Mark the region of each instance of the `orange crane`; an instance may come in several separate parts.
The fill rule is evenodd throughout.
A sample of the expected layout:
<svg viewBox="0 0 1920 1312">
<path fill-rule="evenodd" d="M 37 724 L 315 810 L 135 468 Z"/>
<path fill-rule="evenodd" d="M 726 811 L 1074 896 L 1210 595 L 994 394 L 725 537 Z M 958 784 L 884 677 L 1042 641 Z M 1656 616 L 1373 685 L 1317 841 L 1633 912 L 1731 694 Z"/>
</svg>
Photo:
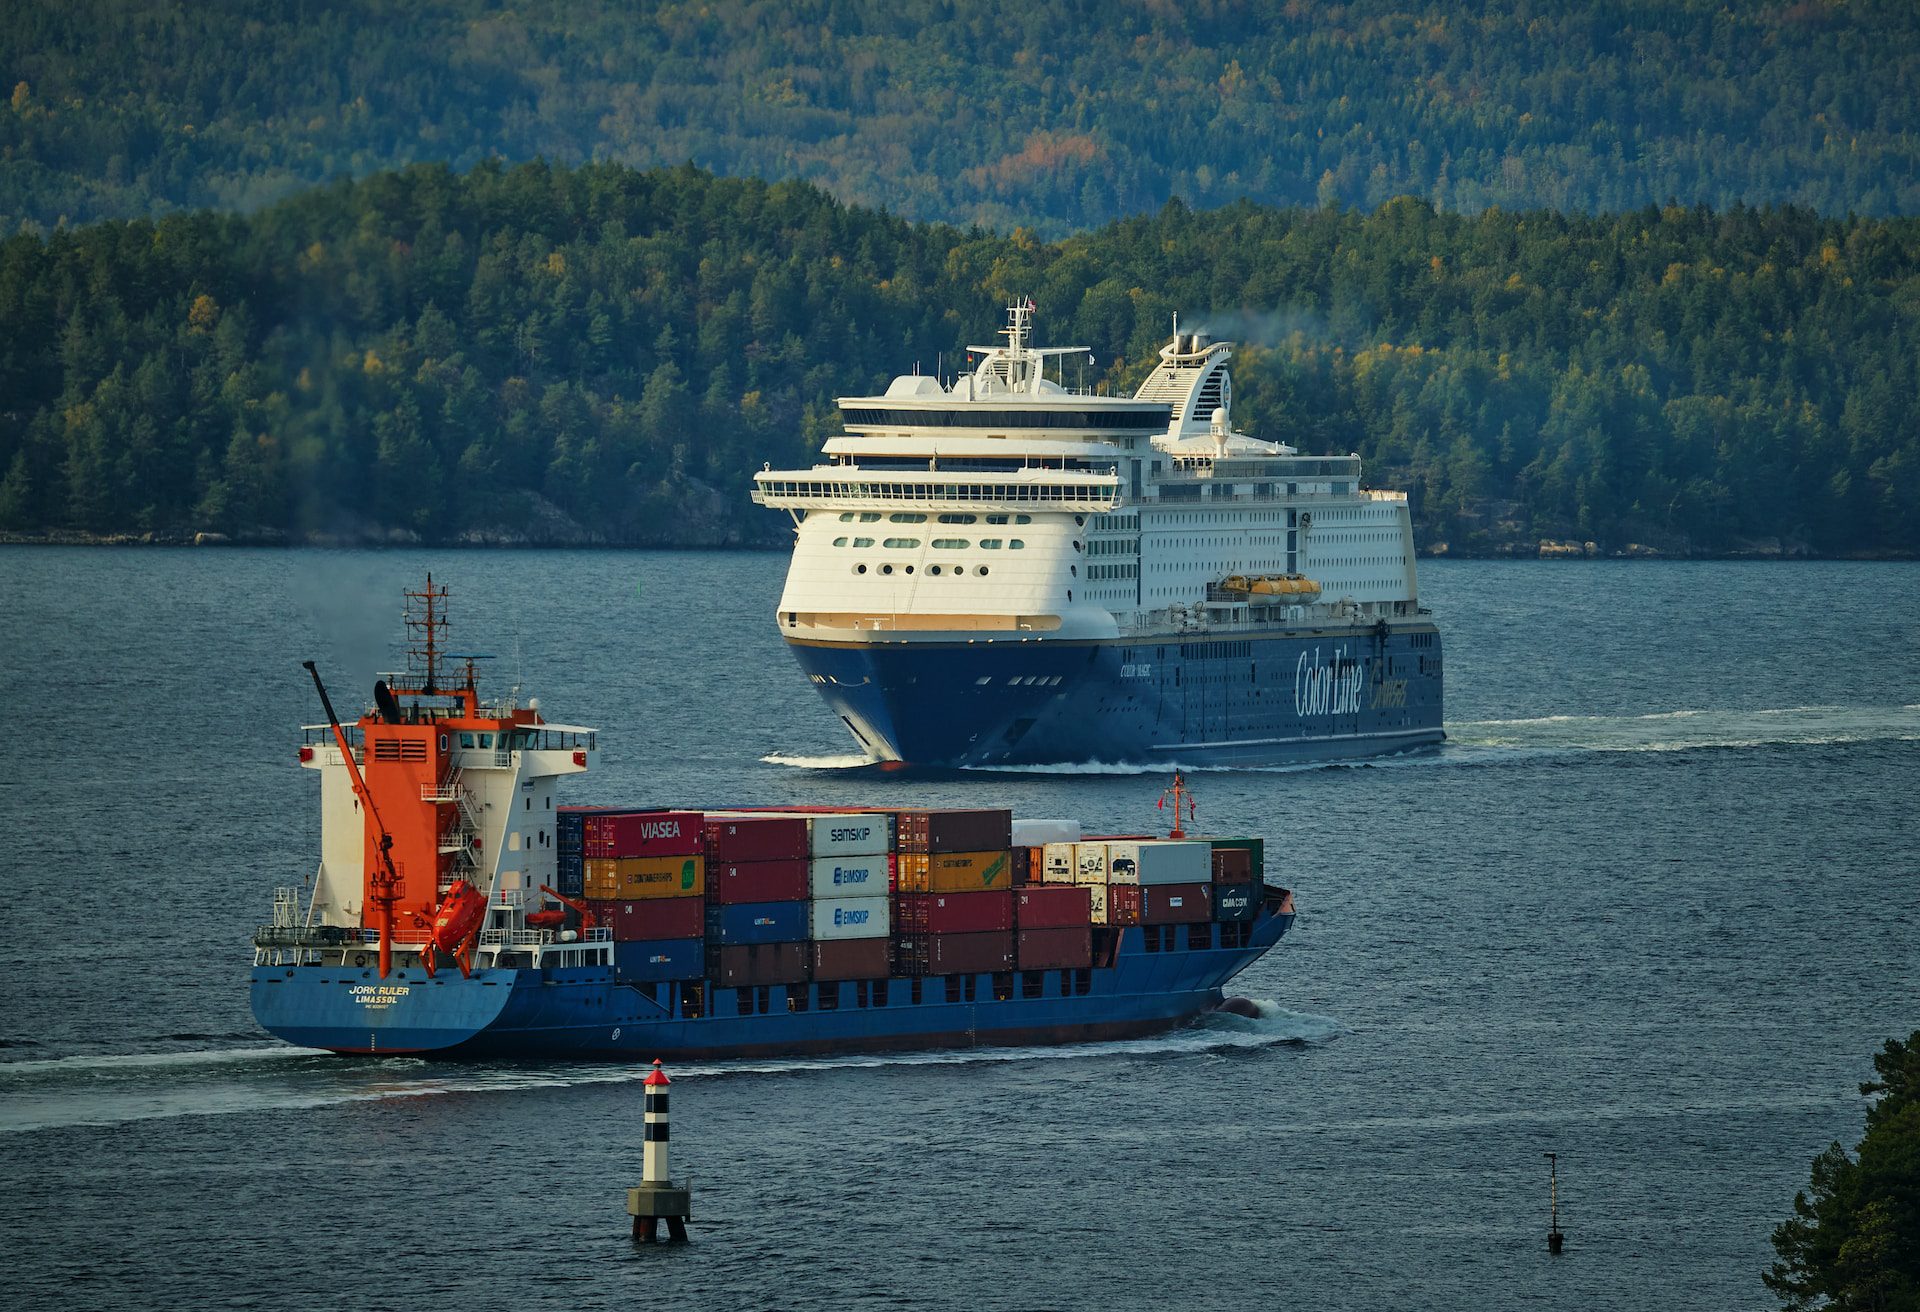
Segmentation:
<svg viewBox="0 0 1920 1312">
<path fill-rule="evenodd" d="M 590 904 L 585 901 L 567 896 L 549 886 L 543 884 L 538 887 L 541 892 L 554 898 L 564 905 L 581 915 L 581 934 L 598 927 L 598 918 Z M 534 923 L 533 917 L 546 913 L 536 912 L 529 914 L 526 918 L 530 925 Z"/>
<path fill-rule="evenodd" d="M 395 867 L 391 854 L 393 839 L 381 821 L 372 795 L 359 769 L 350 746 L 313 661 L 307 661 L 302 663 L 312 678 L 350 777 L 353 788 L 374 825 L 379 837 L 378 849 L 382 866 L 371 874 L 369 897 L 377 909 L 380 935 L 378 955 L 379 975 L 384 979 L 390 974 L 392 963 L 392 945 L 394 936 L 393 911 L 395 904 L 404 897 L 404 882 Z"/>
</svg>

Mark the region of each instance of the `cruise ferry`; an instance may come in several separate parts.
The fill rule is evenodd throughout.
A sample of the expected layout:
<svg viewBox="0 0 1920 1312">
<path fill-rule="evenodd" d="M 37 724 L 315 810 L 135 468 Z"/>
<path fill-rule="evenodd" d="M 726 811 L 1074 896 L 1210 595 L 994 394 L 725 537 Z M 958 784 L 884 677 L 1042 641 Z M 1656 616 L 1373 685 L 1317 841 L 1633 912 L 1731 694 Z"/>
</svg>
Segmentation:
<svg viewBox="0 0 1920 1312">
<path fill-rule="evenodd" d="M 1259 765 L 1349 758 L 1421 748 L 1443 740 L 1443 649 L 1430 611 L 1421 605 L 1407 495 L 1363 486 L 1358 455 L 1311 455 L 1234 429 L 1228 342 L 1176 330 L 1133 397 L 1100 395 L 1066 385 L 1067 363 L 1087 349 L 1031 346 L 1032 301 L 1010 306 L 1004 343 L 968 348 L 973 368 L 950 383 L 918 374 L 895 378 L 882 395 L 839 398 L 844 431 L 828 441 L 813 468 L 758 472 L 752 499 L 792 515 L 796 542 L 775 622 L 808 677 L 872 760 L 941 767 L 1081 763 Z"/>
</svg>

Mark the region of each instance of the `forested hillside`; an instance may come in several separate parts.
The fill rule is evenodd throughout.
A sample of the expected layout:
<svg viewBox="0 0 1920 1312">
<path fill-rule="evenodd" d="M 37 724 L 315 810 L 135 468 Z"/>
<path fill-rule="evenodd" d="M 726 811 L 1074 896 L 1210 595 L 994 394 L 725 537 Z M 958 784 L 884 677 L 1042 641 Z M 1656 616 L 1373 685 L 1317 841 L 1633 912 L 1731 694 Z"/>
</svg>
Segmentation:
<svg viewBox="0 0 1920 1312">
<path fill-rule="evenodd" d="M 1063 234 L 1157 207 L 1173 195 L 1200 209 L 1236 201 L 1373 207 L 1401 193 L 1469 214 L 1488 206 L 1613 212 L 1651 204 L 1791 203 L 1829 214 L 1920 213 L 1920 7 L 1907 0 L 1491 0 L 1486 5 L 1390 0 L 1113 4 L 1074 0 L 802 0 L 707 4 L 532 0 L 506 8 L 491 0 L 299 0 L 267 7 L 234 0 L 11 0 L 0 28 L 0 229 L 154 214 L 174 207 L 253 208 L 320 181 L 430 160 L 465 168 L 486 158 L 700 165 L 728 175 L 811 180 L 844 199 L 918 218 Z"/>
<path fill-rule="evenodd" d="M 1236 423 L 1309 450 L 1361 451 L 1376 482 L 1411 489 L 1422 541 L 1481 551 L 1561 536 L 1706 553 L 1782 544 L 1827 553 L 1920 553 L 1920 220 L 1824 219 L 1802 210 L 1650 208 L 1604 219 L 1536 212 L 1449 216 L 1410 198 L 1365 213 L 1233 206 L 1196 214 L 1182 205 L 1058 242 L 919 224 L 843 204 L 809 186 L 717 179 L 701 171 L 531 165 L 458 174 L 433 166 L 328 186 L 250 216 L 191 214 L 0 241 L 0 528 L 683 543 L 781 539 L 784 521 L 745 500 L 752 469 L 805 460 L 835 424 L 833 400 L 990 338 L 1008 297 L 1033 294 L 1046 340 L 1090 346 L 1108 386 L 1128 388 L 1147 370 L 1174 314 L 1248 343 L 1237 358 Z"/>
</svg>

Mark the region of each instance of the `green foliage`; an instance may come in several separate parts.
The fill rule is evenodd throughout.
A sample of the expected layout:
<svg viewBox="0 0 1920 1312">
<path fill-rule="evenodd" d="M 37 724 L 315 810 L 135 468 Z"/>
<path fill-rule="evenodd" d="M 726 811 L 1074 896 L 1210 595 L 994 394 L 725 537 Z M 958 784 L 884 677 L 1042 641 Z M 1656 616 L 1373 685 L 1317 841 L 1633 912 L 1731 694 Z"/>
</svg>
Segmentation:
<svg viewBox="0 0 1920 1312">
<path fill-rule="evenodd" d="M 573 0 L 283 3 L 15 0 L 0 31 L 0 62 L 14 91 L 0 111 L 0 230 L 199 207 L 253 209 L 319 181 L 436 160 L 464 169 L 490 157 L 661 166 L 691 160 L 727 174 L 807 179 L 849 200 L 918 218 L 1031 227 L 1055 235 L 1153 208 L 1174 194 L 1206 208 L 1236 200 L 1373 207 L 1401 193 L 1469 214 L 1488 206 L 1618 211 L 1650 203 L 1790 203 L 1828 214 L 1920 211 L 1920 140 L 1912 130 L 1913 52 L 1920 47 L 1920 9 L 1905 0 L 1498 0 L 1473 7 L 1430 0 L 1092 5 L 1083 0 L 812 0 L 701 5 Z"/>
<path fill-rule="evenodd" d="M 1008 299 L 1033 294 L 1047 341 L 1088 345 L 1099 364 L 1086 383 L 1129 391 L 1151 366 L 1174 313 L 1243 343 L 1235 363 L 1238 425 L 1309 451 L 1360 451 L 1375 481 L 1412 490 L 1420 537 L 1474 550 L 1551 535 L 1719 552 L 1753 539 L 1796 539 L 1821 552 L 1920 554 L 1920 426 L 1908 401 L 1920 386 L 1920 221 L 1822 218 L 1801 209 L 1652 209 L 1593 219 L 1545 213 L 1450 215 L 1403 197 L 1370 213 L 1233 206 L 1198 214 L 1181 205 L 1056 242 L 920 224 L 842 204 L 812 186 L 718 179 L 699 170 L 485 165 L 463 175 L 432 165 L 326 186 L 247 217 L 193 213 L 0 241 L 0 529 L 287 531 L 296 536 L 400 532 L 434 540 L 519 532 L 542 537 L 563 518 L 610 542 L 779 541 L 781 522 L 745 500 L 753 469 L 807 463 L 836 425 L 835 396 L 866 392 L 993 336 Z"/>
<path fill-rule="evenodd" d="M 1867 1130 L 1853 1159 L 1836 1142 L 1814 1160 L 1809 1188 L 1794 1197 L 1794 1218 L 1777 1227 L 1771 1239 L 1780 1259 L 1762 1279 L 1789 1309 L 1833 1308 L 1836 1312 L 1913 1312 L 1920 1307 L 1920 1030 L 1903 1042 L 1890 1039 L 1873 1060 L 1879 1079 L 1861 1084 L 1861 1093 L 1881 1095 L 1867 1114 Z"/>
</svg>

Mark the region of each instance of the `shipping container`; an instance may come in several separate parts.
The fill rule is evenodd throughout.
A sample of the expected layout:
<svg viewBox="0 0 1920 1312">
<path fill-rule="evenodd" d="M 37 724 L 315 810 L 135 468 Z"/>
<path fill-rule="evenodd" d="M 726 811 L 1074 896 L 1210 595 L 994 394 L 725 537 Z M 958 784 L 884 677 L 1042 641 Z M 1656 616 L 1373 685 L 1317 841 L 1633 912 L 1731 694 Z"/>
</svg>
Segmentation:
<svg viewBox="0 0 1920 1312">
<path fill-rule="evenodd" d="M 589 816 L 617 813 L 619 808 L 573 806 L 560 806 L 555 809 L 555 843 L 557 852 L 562 855 L 585 856 L 585 823 Z"/>
<path fill-rule="evenodd" d="M 1211 882 L 1212 847 L 1206 841 L 1149 840 L 1145 841 L 1113 842 L 1108 845 L 1109 883 L 1142 885 Z"/>
<path fill-rule="evenodd" d="M 585 896 L 585 856 L 576 852 L 571 854 L 559 854 L 556 858 L 556 869 L 555 888 L 562 894 L 576 898 Z"/>
<path fill-rule="evenodd" d="M 1053 885 L 1024 888 L 1015 891 L 1014 922 L 1019 929 L 1042 929 L 1083 927 L 1093 922 L 1091 887 Z"/>
<path fill-rule="evenodd" d="M 946 809 L 902 811 L 896 815 L 896 847 L 901 852 L 930 853 L 953 853 L 1008 849 L 1013 845 L 1011 834 L 1012 819 L 1010 810 L 977 810 Z"/>
<path fill-rule="evenodd" d="M 1011 888 L 1011 850 L 932 853 L 901 853 L 896 858 L 897 870 L 896 883 L 899 892 L 968 892 L 988 890 L 1006 890 Z"/>
<path fill-rule="evenodd" d="M 951 934 L 1010 930 L 1013 926 L 1013 891 L 1002 892 L 940 893 L 903 893 L 896 900 L 895 924 L 899 933 Z"/>
<path fill-rule="evenodd" d="M 1023 929 L 1016 935 L 1016 965 L 1022 970 L 1044 970 L 1088 967 L 1091 963 L 1091 929 L 1084 923 L 1076 927 L 1059 927 Z"/>
<path fill-rule="evenodd" d="M 633 900 L 614 900 L 592 899 L 588 903 L 599 925 L 611 928 L 615 942 L 644 941 L 662 939 L 698 938 L 705 933 L 705 899 L 698 897 L 648 898 Z"/>
<path fill-rule="evenodd" d="M 1042 859 L 1040 879 L 1043 884 L 1073 884 L 1078 882 L 1076 867 L 1075 850 L 1076 842 L 1048 842 L 1041 847 Z"/>
<path fill-rule="evenodd" d="M 584 824 L 584 854 L 590 858 L 617 858 L 683 856 L 699 855 L 702 851 L 702 815 L 697 812 L 673 811 L 623 811 L 587 814 Z"/>
<path fill-rule="evenodd" d="M 810 976 L 818 982 L 886 978 L 892 971 L 892 943 L 885 937 L 865 939 L 817 940 L 810 944 Z"/>
<path fill-rule="evenodd" d="M 1251 921 L 1257 918 L 1260 899 L 1258 890 L 1251 883 L 1233 883 L 1221 882 L 1213 885 L 1213 917 L 1216 921 L 1229 923 Z"/>
<path fill-rule="evenodd" d="M 706 881 L 708 902 L 720 904 L 805 900 L 808 896 L 809 866 L 803 858 L 778 861 L 735 863 L 709 863 Z"/>
<path fill-rule="evenodd" d="M 1036 849 L 1023 846 L 1015 846 L 1011 851 L 1011 868 L 1012 886 L 1018 888 L 1040 882 L 1032 875 L 1036 867 L 1033 859 Z"/>
<path fill-rule="evenodd" d="M 891 916 L 891 900 L 885 896 L 813 900 L 811 904 L 811 937 L 816 940 L 835 940 L 890 936 L 892 931 Z"/>
<path fill-rule="evenodd" d="M 1253 882 L 1252 853 L 1247 849 L 1214 846 L 1210 845 L 1212 878 L 1214 882 L 1244 884 Z"/>
<path fill-rule="evenodd" d="M 1010 846 L 1040 847 L 1054 842 L 1069 845 L 1082 840 L 1083 834 L 1080 822 L 1067 820 L 1032 819 L 1020 820 L 1016 819 L 1010 825 Z"/>
<path fill-rule="evenodd" d="M 1136 926 L 1143 923 L 1143 889 L 1137 885 L 1108 885 L 1099 887 L 1105 896 L 1105 921 L 1096 920 L 1095 923 L 1104 923 L 1112 927 L 1123 927 Z"/>
<path fill-rule="evenodd" d="M 884 896 L 892 891 L 891 857 L 885 854 L 834 856 L 812 860 L 809 867 L 809 894 L 816 899 L 862 896 Z"/>
<path fill-rule="evenodd" d="M 1013 969 L 1014 945 L 1012 932 L 896 936 L 893 941 L 896 973 L 904 975 L 944 975 L 1003 971 Z"/>
<path fill-rule="evenodd" d="M 893 849 L 893 816 L 890 812 L 861 808 L 811 807 L 757 808 L 706 812 L 708 821 L 735 819 L 798 819 L 807 831 L 806 855 L 812 858 L 885 854 Z"/>
<path fill-rule="evenodd" d="M 1102 884 L 1109 883 L 1108 845 L 1101 842 L 1082 842 L 1074 845 L 1075 882 L 1082 885 Z"/>
<path fill-rule="evenodd" d="M 585 860 L 585 892 L 588 897 L 602 899 L 669 898 L 700 896 L 705 892 L 705 861 L 696 856 L 605 858 L 588 856 Z"/>
<path fill-rule="evenodd" d="M 708 904 L 706 914 L 706 936 L 710 943 L 724 945 L 745 945 L 804 941 L 808 936 L 810 903 L 805 901 L 779 901 L 735 904 Z"/>
<path fill-rule="evenodd" d="M 705 946 L 702 938 L 694 937 L 614 943 L 614 978 L 627 983 L 646 983 L 698 979 L 705 972 Z"/>
<path fill-rule="evenodd" d="M 1140 888 L 1142 909 L 1140 924 L 1154 925 L 1208 922 L 1212 920 L 1212 885 L 1208 883 L 1144 886 Z"/>
<path fill-rule="evenodd" d="M 806 817 L 776 815 L 708 818 L 705 825 L 705 852 L 710 859 L 731 863 L 758 862 L 800 859 L 808 857 L 808 833 Z"/>
<path fill-rule="evenodd" d="M 807 979 L 811 944 L 804 942 L 777 942 L 751 945 L 708 946 L 706 956 L 706 974 L 715 984 L 726 987 L 747 987 L 765 985 L 802 983 Z"/>
<path fill-rule="evenodd" d="M 1264 874 L 1264 839 L 1255 837 L 1211 837 L 1205 840 L 1216 850 L 1243 850 L 1248 852 L 1251 865 L 1252 874 L 1257 882 Z"/>
</svg>

